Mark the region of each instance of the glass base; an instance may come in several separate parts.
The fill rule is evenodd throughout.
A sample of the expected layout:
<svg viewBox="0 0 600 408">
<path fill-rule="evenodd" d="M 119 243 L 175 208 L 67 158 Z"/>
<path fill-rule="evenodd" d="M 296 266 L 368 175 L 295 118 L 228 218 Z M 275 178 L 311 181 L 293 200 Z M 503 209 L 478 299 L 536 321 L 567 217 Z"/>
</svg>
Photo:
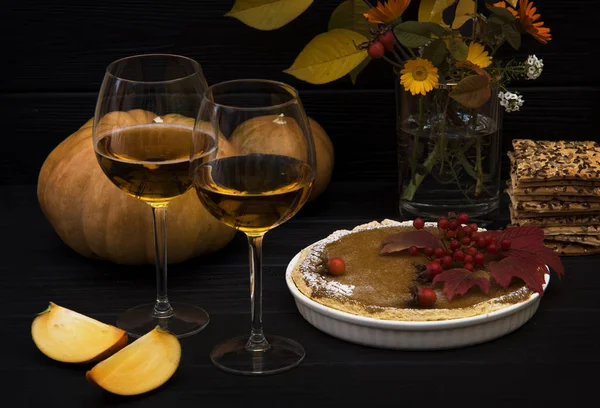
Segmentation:
<svg viewBox="0 0 600 408">
<path fill-rule="evenodd" d="M 212 362 L 218 367 L 225 371 L 237 374 L 250 375 L 265 375 L 272 374 L 288 370 L 300 364 L 305 357 L 305 353 L 303 348 L 300 344 L 293 340 L 278 336 L 271 336 L 267 335 L 268 348 L 257 351 L 252 351 L 247 348 L 248 340 L 248 336 L 241 336 L 230 339 L 215 346 L 210 355 Z"/>
<path fill-rule="evenodd" d="M 479 201 L 473 204 L 465 203 L 459 204 L 455 203 L 447 204 L 440 202 L 435 203 L 431 202 L 425 203 L 414 201 L 400 200 L 399 205 L 400 212 L 402 216 L 408 219 L 419 217 L 423 218 L 427 221 L 436 221 L 441 216 L 447 216 L 449 211 L 458 213 L 464 212 L 469 214 L 471 222 L 475 222 L 482 226 L 489 225 L 497 221 L 499 215 L 498 211 L 499 207 L 499 197 Z"/>
<path fill-rule="evenodd" d="M 174 312 L 173 316 L 161 318 L 154 317 L 153 314 L 155 303 L 142 305 L 129 309 L 118 317 L 117 326 L 126 331 L 131 337 L 136 338 L 140 337 L 159 326 L 181 338 L 190 336 L 199 332 L 207 326 L 210 319 L 208 313 L 203 309 L 193 305 L 177 303 L 171 303 Z"/>
</svg>

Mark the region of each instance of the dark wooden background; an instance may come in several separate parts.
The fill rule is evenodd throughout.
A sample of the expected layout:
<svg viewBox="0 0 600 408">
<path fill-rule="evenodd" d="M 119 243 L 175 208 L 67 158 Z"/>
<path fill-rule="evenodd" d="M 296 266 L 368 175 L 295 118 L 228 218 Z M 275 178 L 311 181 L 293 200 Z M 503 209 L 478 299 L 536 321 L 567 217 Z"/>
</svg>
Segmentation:
<svg viewBox="0 0 600 408">
<path fill-rule="evenodd" d="M 92 116 L 97 94 L 106 67 L 112 60 L 135 54 L 156 52 L 182 54 L 200 61 L 209 84 L 225 80 L 254 77 L 281 80 L 298 88 L 309 114 L 324 126 L 333 141 L 337 160 L 333 179 L 340 181 L 396 181 L 396 164 L 394 79 L 388 65 L 382 61 L 374 61 L 360 76 L 355 86 L 347 76 L 331 84 L 315 86 L 300 81 L 282 71 L 290 66 L 304 45 L 316 35 L 326 30 L 329 16 L 340 0 L 316 0 L 305 13 L 288 25 L 276 31 L 262 32 L 246 26 L 238 20 L 223 16 L 233 6 L 234 0 L 106 0 L 97 2 L 76 0 L 49 1 L 35 0 L 3 0 L 2 5 L 2 74 L 0 78 L 0 111 L 3 117 L 0 171 L 0 184 L 28 184 L 36 182 L 39 170 L 47 154 L 62 140 Z M 545 62 L 545 71 L 538 80 L 513 83 L 514 87 L 523 93 L 526 102 L 521 112 L 505 115 L 503 145 L 508 148 L 513 137 L 576 139 L 595 139 L 599 135 L 593 119 L 597 118 L 599 91 L 596 66 L 592 64 L 600 37 L 594 12 L 597 0 L 548 1 L 538 0 L 536 4 L 545 22 L 552 29 L 553 41 L 545 47 L 526 36 L 519 56 L 534 53 Z M 414 13 L 417 3 L 413 1 L 408 13 Z"/>
</svg>

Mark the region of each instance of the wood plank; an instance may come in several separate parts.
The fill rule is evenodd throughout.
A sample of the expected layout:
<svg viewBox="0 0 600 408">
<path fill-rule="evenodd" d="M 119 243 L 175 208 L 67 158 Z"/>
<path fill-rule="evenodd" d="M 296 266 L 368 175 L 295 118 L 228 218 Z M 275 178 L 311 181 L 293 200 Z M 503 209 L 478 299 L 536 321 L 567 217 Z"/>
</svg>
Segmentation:
<svg viewBox="0 0 600 408">
<path fill-rule="evenodd" d="M 395 133 L 395 96 L 392 90 L 306 90 L 300 92 L 308 114 L 322 124 L 332 140 L 336 153 L 336 163 L 333 176 L 334 180 L 364 180 L 397 181 L 397 159 Z M 38 93 L 0 94 L 0 109 L 8 120 L 4 122 L 4 135 L 10 135 L 11 147 L 6 144 L 1 148 L 20 153 L 6 155 L 0 165 L 0 184 L 35 183 L 40 168 L 45 158 L 58 143 L 79 127 L 92 116 L 96 100 L 96 92 L 83 93 Z M 536 139 L 568 139 L 587 140 L 597 138 L 597 129 L 592 119 L 597 113 L 597 102 L 600 97 L 600 87 L 541 87 L 521 89 L 526 101 L 522 111 L 504 115 L 503 151 L 510 149 L 512 137 L 530 137 Z"/>
<path fill-rule="evenodd" d="M 155 52 L 178 53 L 197 59 L 202 65 L 209 83 L 244 77 L 255 77 L 281 80 L 303 89 L 355 89 L 347 77 L 331 84 L 315 86 L 304 83 L 282 72 L 291 65 L 302 48 L 316 35 L 326 30 L 329 17 L 339 1 L 315 1 L 305 13 L 288 25 L 276 31 L 262 32 L 246 26 L 238 20 L 223 16 L 233 5 L 233 0 L 179 0 L 175 1 L 145 0 L 86 2 L 71 0 L 58 2 L 44 2 L 37 0 L 8 0 L 3 3 L 2 31 L 9 40 L 3 45 L 3 56 L 8 65 L 0 80 L 0 91 L 94 91 L 99 88 L 106 66 L 113 60 L 134 54 Z M 525 57 L 532 52 L 545 60 L 545 73 L 535 82 L 523 82 L 522 86 L 545 85 L 589 85 L 594 83 L 594 77 L 582 73 L 582 63 L 592 60 L 593 44 L 600 40 L 600 31 L 581 28 L 594 26 L 596 0 L 569 1 L 568 15 L 562 2 L 540 0 L 535 3 L 545 22 L 552 29 L 553 41 L 544 47 L 525 35 L 522 48 L 515 54 L 510 50 L 510 56 Z M 359 78 L 357 89 L 389 89 L 394 81 L 388 65 L 380 60 L 373 63 Z M 415 15 L 416 1 L 406 13 L 408 18 Z"/>
<path fill-rule="evenodd" d="M 600 275 L 597 271 L 598 256 L 564 258 L 567 275 L 562 280 L 552 279 L 535 315 L 522 328 L 497 340 L 474 346 L 444 351 L 403 352 L 364 347 L 336 339 L 314 328 L 298 313 L 283 278 L 286 262 L 300 248 L 365 214 L 379 217 L 389 210 L 368 209 L 368 203 L 377 199 L 386 203 L 395 203 L 395 197 L 384 183 L 364 195 L 365 200 L 344 200 L 357 189 L 373 189 L 371 183 L 348 183 L 338 188 L 335 196 L 322 202 L 314 212 L 301 214 L 270 233 L 278 233 L 265 241 L 264 326 L 267 333 L 284 335 L 301 342 L 307 353 L 305 361 L 297 368 L 289 372 L 259 379 L 227 374 L 215 368 L 208 358 L 211 349 L 219 342 L 249 330 L 248 272 L 243 260 L 246 249 L 240 239 L 213 256 L 198 258 L 170 269 L 170 298 L 203 305 L 211 316 L 211 323 L 203 332 L 182 341 L 183 356 L 176 375 L 156 392 L 127 399 L 127 406 L 144 408 L 176 403 L 177 407 L 196 406 L 200 400 L 211 406 L 268 406 L 305 407 L 317 399 L 332 406 L 374 405 L 387 406 L 390 401 L 422 404 L 425 394 L 429 405 L 449 404 L 449 395 L 468 384 L 470 399 L 478 402 L 489 398 L 490 383 L 499 390 L 489 406 L 518 406 L 518 401 L 565 401 L 591 401 L 594 378 L 585 369 L 600 364 L 597 339 L 600 334 L 600 324 L 589 324 L 600 317 L 599 303 Z M 35 186 L 0 186 L 0 196 L 9 198 L 0 202 L 0 235 L 5 255 L 0 270 L 0 285 L 4 290 L 4 302 L 11 306 L 2 314 L 2 327 L 11 328 L 0 340 L 0 346 L 6 351 L 0 374 L 8 379 L 7 388 L 19 390 L 5 395 L 11 406 L 89 407 L 122 405 L 123 398 L 107 394 L 85 383 L 85 373 L 92 365 L 66 365 L 50 360 L 39 352 L 31 340 L 30 327 L 32 319 L 52 301 L 113 325 L 119 312 L 134 304 L 150 301 L 154 295 L 153 267 L 130 268 L 84 258 L 65 250 L 35 205 Z M 548 377 L 561 378 L 559 387 L 542 388 Z M 436 383 L 438 392 L 432 393 L 431 381 L 425 381 L 433 372 L 441 380 Z"/>
</svg>

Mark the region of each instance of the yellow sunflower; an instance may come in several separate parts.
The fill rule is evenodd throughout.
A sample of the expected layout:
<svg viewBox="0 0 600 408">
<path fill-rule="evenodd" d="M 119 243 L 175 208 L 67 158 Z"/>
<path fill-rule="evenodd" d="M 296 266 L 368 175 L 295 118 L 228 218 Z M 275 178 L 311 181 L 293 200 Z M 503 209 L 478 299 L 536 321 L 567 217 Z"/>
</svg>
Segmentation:
<svg viewBox="0 0 600 408">
<path fill-rule="evenodd" d="M 412 60 L 408 60 L 405 64 L 404 68 L 400 71 L 401 75 L 400 81 L 406 91 L 410 91 L 413 96 L 419 94 L 424 95 L 438 85 L 438 80 L 439 78 L 438 71 L 429 60 L 420 58 Z"/>
<path fill-rule="evenodd" d="M 521 23 L 522 29 L 530 34 L 538 41 L 543 44 L 547 44 L 551 39 L 550 28 L 546 27 L 543 27 L 544 23 L 543 21 L 539 21 L 540 15 L 535 13 L 537 10 L 529 0 L 519 0 L 519 4 L 518 17 Z"/>
<path fill-rule="evenodd" d="M 472 41 L 468 48 L 468 54 L 466 60 L 480 67 L 481 68 L 485 68 L 492 64 L 492 57 L 488 55 L 488 51 L 486 51 L 483 45 Z"/>
<path fill-rule="evenodd" d="M 386 3 L 378 2 L 377 6 L 370 8 L 364 15 L 370 23 L 383 24 L 390 23 L 400 17 L 406 9 L 410 3 L 410 0 L 388 0 Z"/>
</svg>

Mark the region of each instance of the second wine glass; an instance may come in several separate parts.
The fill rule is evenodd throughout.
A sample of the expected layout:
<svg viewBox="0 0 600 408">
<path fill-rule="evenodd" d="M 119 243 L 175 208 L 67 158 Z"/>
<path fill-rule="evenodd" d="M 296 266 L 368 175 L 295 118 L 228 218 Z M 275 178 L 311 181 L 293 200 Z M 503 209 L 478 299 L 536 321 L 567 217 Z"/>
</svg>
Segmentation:
<svg viewBox="0 0 600 408">
<path fill-rule="evenodd" d="M 214 364 L 227 371 L 244 374 L 271 374 L 291 368 L 299 364 L 305 356 L 301 344 L 284 337 L 264 334 L 262 322 L 262 247 L 264 234 L 294 216 L 308 199 L 314 178 L 316 161 L 314 145 L 308 120 L 297 92 L 294 88 L 279 82 L 260 80 L 235 80 L 214 85 L 208 89 L 200 108 L 194 131 L 190 164 L 193 183 L 200 200 L 213 216 L 222 222 L 245 233 L 248 240 L 250 256 L 250 285 L 251 315 L 250 334 L 224 341 L 212 350 L 211 357 Z M 218 144 L 218 150 L 206 148 Z M 209 156 L 205 151 L 213 151 Z"/>
</svg>

